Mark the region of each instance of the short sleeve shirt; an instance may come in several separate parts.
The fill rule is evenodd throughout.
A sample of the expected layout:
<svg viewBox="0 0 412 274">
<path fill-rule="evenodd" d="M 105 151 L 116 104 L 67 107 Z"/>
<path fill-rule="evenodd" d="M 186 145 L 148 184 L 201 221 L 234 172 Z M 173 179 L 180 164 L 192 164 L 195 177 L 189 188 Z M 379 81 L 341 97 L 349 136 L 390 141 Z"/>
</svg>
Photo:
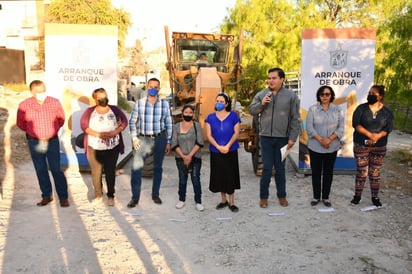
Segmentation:
<svg viewBox="0 0 412 274">
<path fill-rule="evenodd" d="M 211 133 L 216 142 L 220 145 L 225 145 L 229 142 L 232 137 L 234 133 L 234 126 L 240 122 L 240 118 L 235 112 L 231 111 L 225 119 L 221 120 L 217 117 L 216 113 L 212 113 L 207 116 L 205 122 L 209 124 L 211 129 Z M 239 145 L 238 141 L 235 141 L 230 148 L 230 152 L 238 149 Z M 219 153 L 217 148 L 210 144 L 209 148 L 211 152 Z"/>
</svg>

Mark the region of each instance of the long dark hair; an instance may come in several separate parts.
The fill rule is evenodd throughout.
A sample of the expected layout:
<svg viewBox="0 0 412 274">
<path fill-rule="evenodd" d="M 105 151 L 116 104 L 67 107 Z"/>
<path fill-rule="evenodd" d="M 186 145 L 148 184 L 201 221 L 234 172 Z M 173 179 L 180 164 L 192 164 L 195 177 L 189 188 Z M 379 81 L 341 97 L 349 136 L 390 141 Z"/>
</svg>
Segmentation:
<svg viewBox="0 0 412 274">
<path fill-rule="evenodd" d="M 227 93 L 221 92 L 217 94 L 216 98 L 220 96 L 222 96 L 224 98 L 225 102 L 228 105 L 225 108 L 226 111 L 230 112 L 231 110 L 232 109 L 230 96 Z"/>
</svg>

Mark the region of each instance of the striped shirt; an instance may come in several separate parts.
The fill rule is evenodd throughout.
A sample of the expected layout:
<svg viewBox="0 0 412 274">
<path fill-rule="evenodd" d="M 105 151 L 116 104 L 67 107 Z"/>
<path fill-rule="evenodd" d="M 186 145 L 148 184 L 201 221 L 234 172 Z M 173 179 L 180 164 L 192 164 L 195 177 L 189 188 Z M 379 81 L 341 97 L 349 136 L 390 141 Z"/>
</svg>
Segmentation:
<svg viewBox="0 0 412 274">
<path fill-rule="evenodd" d="M 17 126 L 24 131 L 31 137 L 39 139 L 49 139 L 56 136 L 60 128 L 64 125 L 65 119 L 65 115 L 61 103 L 56 98 L 50 97 L 46 97 L 45 101 L 41 104 L 39 104 L 35 97 L 30 97 L 19 104 L 17 112 Z"/>
<path fill-rule="evenodd" d="M 172 130 L 173 126 L 171 112 L 170 113 L 169 103 L 165 100 L 158 98 L 153 106 L 147 99 L 145 96 L 144 98 L 137 100 L 132 110 L 131 115 L 129 121 L 129 125 L 130 133 L 133 139 L 137 138 L 139 134 L 148 135 L 157 135 L 166 129 L 168 143 L 171 143 L 172 137 Z"/>
</svg>

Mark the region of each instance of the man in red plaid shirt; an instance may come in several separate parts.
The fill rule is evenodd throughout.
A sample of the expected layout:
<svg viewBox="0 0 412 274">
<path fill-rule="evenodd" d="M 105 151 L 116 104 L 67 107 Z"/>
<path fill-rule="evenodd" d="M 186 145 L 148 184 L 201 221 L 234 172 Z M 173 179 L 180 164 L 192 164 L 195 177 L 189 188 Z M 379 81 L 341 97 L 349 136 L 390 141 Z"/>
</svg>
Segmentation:
<svg viewBox="0 0 412 274">
<path fill-rule="evenodd" d="M 20 103 L 17 112 L 17 126 L 25 132 L 28 141 L 28 145 L 42 194 L 42 199 L 36 206 L 44 206 L 53 201 L 52 188 L 50 177 L 48 171 L 49 167 L 53 177 L 55 186 L 60 202 L 61 207 L 69 207 L 68 199 L 67 182 L 66 178 L 61 169 L 60 162 L 60 146 L 58 136 L 58 132 L 65 122 L 65 116 L 62 106 L 58 100 L 52 97 L 47 97 L 45 84 L 39 80 L 35 80 L 30 83 L 30 90 L 33 96 Z"/>
</svg>

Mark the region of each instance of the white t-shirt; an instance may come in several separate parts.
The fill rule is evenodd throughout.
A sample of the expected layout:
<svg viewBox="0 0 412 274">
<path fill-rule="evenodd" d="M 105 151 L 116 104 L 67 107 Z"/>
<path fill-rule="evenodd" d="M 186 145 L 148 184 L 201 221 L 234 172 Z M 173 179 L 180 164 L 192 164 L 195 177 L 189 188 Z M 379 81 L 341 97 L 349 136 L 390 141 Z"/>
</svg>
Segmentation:
<svg viewBox="0 0 412 274">
<path fill-rule="evenodd" d="M 94 110 L 90 116 L 89 127 L 93 130 L 97 132 L 109 132 L 115 130 L 118 126 L 117 122 L 116 117 L 111 108 L 107 113 L 103 114 L 99 114 Z M 105 150 L 112 149 L 118 145 L 120 137 L 117 134 L 115 137 L 108 139 L 101 139 L 101 138 L 89 135 L 88 138 L 88 145 L 96 150 Z"/>
</svg>

